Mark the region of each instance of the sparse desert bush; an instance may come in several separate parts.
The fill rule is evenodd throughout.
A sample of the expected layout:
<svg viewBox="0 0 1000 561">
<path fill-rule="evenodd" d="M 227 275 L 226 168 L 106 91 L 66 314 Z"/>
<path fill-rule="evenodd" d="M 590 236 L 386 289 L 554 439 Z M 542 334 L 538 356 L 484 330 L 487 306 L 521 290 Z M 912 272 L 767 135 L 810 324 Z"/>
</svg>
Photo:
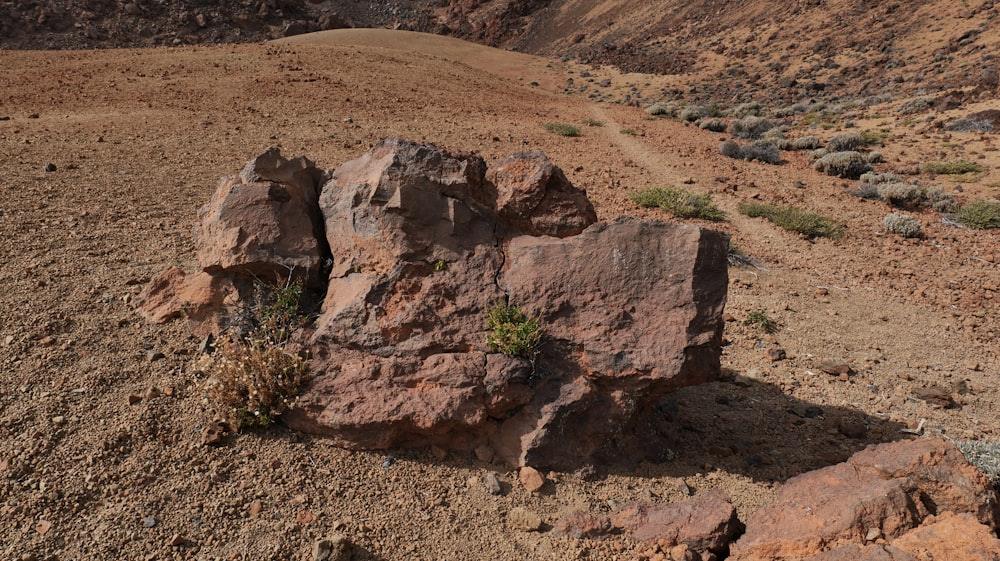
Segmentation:
<svg viewBox="0 0 1000 561">
<path fill-rule="evenodd" d="M 995 129 L 992 121 L 985 119 L 961 118 L 950 122 L 944 126 L 944 130 L 952 132 L 991 132 Z"/>
<path fill-rule="evenodd" d="M 677 110 L 676 106 L 670 103 L 662 102 L 656 102 L 646 108 L 645 111 L 648 115 L 655 116 L 673 117 L 675 115 Z"/>
<path fill-rule="evenodd" d="M 702 106 L 689 105 L 683 109 L 677 114 L 679 119 L 683 121 L 693 122 L 706 117 L 718 117 L 722 115 L 718 108 L 712 105 Z"/>
<path fill-rule="evenodd" d="M 770 319 L 765 310 L 757 309 L 749 312 L 744 322 L 745 325 L 752 325 L 757 327 L 766 333 L 774 333 L 777 329 L 777 323 L 771 319 Z"/>
<path fill-rule="evenodd" d="M 861 138 L 865 146 L 880 145 L 889 137 L 889 132 L 886 130 L 865 130 L 860 133 Z"/>
<path fill-rule="evenodd" d="M 926 173 L 952 175 L 957 175 L 969 173 L 979 173 L 984 169 L 977 164 L 963 160 L 941 160 L 943 161 L 927 162 L 921 165 L 921 171 Z"/>
<path fill-rule="evenodd" d="M 713 132 L 725 132 L 727 125 L 723 119 L 715 118 L 707 118 L 699 120 L 698 124 L 699 128 Z"/>
<path fill-rule="evenodd" d="M 840 238 L 843 234 L 843 227 L 832 219 L 816 213 L 792 206 L 781 206 L 763 203 L 741 203 L 738 208 L 739 212 L 750 217 L 762 217 L 786 230 L 796 232 L 811 238 L 816 237 Z"/>
<path fill-rule="evenodd" d="M 996 488 L 1000 487 L 1000 443 L 990 443 L 972 440 L 952 440 L 953 444 L 965 455 L 966 459 L 988 478 L 991 484 Z"/>
<path fill-rule="evenodd" d="M 763 134 L 776 126 L 775 122 L 769 119 L 757 116 L 748 116 L 741 119 L 732 120 L 729 125 L 729 133 L 735 137 L 748 140 L 753 140 L 760 139 Z"/>
<path fill-rule="evenodd" d="M 555 134 L 566 137 L 576 137 L 580 136 L 580 129 L 574 125 L 566 123 L 548 123 L 544 126 L 546 130 Z"/>
<path fill-rule="evenodd" d="M 682 189 L 654 188 L 634 193 L 631 197 L 633 201 L 643 207 L 650 208 L 659 208 L 670 212 L 679 218 L 698 218 L 716 221 L 725 219 L 725 213 L 713 204 L 711 195 L 692 193 Z"/>
<path fill-rule="evenodd" d="M 884 229 L 888 232 L 907 238 L 915 238 L 921 236 L 921 227 L 919 222 L 913 218 L 907 215 L 899 213 L 892 213 L 885 216 L 883 220 Z"/>
<path fill-rule="evenodd" d="M 236 326 L 217 340 L 216 350 L 205 370 L 209 376 L 207 387 L 210 402 L 227 421 L 237 429 L 267 426 L 283 413 L 292 407 L 301 388 L 309 380 L 309 372 L 302 358 L 285 349 L 293 329 L 300 322 L 299 313 L 300 287 L 292 285 L 268 293 L 260 301 L 244 306 Z"/>
<path fill-rule="evenodd" d="M 919 185 L 908 184 L 901 182 L 895 182 L 891 183 L 880 183 L 876 185 L 876 190 L 879 198 L 895 206 L 902 208 L 915 208 L 923 201 L 924 195 L 923 189 Z"/>
<path fill-rule="evenodd" d="M 944 192 L 939 186 L 933 186 L 925 189 L 923 194 L 924 204 L 932 207 L 935 211 L 942 212 L 953 212 L 955 208 L 955 199 L 954 195 Z"/>
<path fill-rule="evenodd" d="M 871 164 L 884 163 L 885 159 L 882 153 L 877 151 L 871 151 L 866 156 L 866 160 Z"/>
<path fill-rule="evenodd" d="M 772 142 L 759 140 L 749 145 L 745 145 L 729 140 L 720 145 L 720 153 L 730 158 L 746 160 L 750 161 L 755 160 L 774 165 L 781 163 L 780 149 Z"/>
<path fill-rule="evenodd" d="M 792 140 L 791 145 L 791 150 L 811 150 L 823 147 L 823 141 L 818 137 L 810 135 L 797 138 Z"/>
<path fill-rule="evenodd" d="M 867 172 L 859 176 L 860 182 L 876 185 L 882 183 L 893 183 L 902 182 L 902 178 L 894 173 L 888 172 L 883 173 Z"/>
<path fill-rule="evenodd" d="M 499 300 L 487 314 L 487 327 L 492 331 L 487 337 L 487 343 L 492 351 L 514 356 L 520 356 L 526 358 L 532 358 L 541 341 L 542 331 L 538 319 L 526 315 L 516 306 L 511 306 Z"/>
<path fill-rule="evenodd" d="M 930 108 L 933 101 L 932 97 L 919 97 L 907 101 L 901 104 L 898 109 L 898 113 L 901 115 L 907 115 L 924 111 Z"/>
<path fill-rule="evenodd" d="M 731 112 L 732 117 L 743 118 L 749 116 L 761 116 L 763 113 L 763 105 L 758 101 L 753 101 L 749 102 L 743 103 L 734 108 Z"/>
<path fill-rule="evenodd" d="M 811 162 L 815 162 L 824 157 L 829 153 L 825 148 L 819 148 L 812 151 L 808 156 L 808 160 Z"/>
<path fill-rule="evenodd" d="M 581 121 L 581 123 L 587 126 L 596 127 L 603 127 L 605 122 L 592 118 L 586 118 Z"/>
<path fill-rule="evenodd" d="M 856 151 L 865 146 L 866 143 L 861 134 L 857 132 L 852 132 L 833 136 L 826 145 L 826 149 L 831 153 L 852 151 Z"/>
<path fill-rule="evenodd" d="M 836 176 L 851 179 L 857 179 L 864 173 L 872 170 L 872 167 L 863 154 L 855 151 L 844 151 L 842 152 L 832 152 L 825 155 L 818 159 L 814 164 L 814 169 L 832 176 Z"/>
<path fill-rule="evenodd" d="M 982 200 L 968 203 L 962 206 L 958 213 L 959 220 L 968 227 L 976 229 L 991 229 L 1000 228 L 1000 201 Z"/>
</svg>

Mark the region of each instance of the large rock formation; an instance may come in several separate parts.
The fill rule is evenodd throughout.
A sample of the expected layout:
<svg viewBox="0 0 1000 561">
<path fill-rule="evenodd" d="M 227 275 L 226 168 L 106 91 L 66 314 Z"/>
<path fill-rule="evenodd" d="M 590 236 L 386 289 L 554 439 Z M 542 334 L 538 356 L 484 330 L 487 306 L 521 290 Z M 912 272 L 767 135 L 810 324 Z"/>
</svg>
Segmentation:
<svg viewBox="0 0 1000 561">
<path fill-rule="evenodd" d="M 247 298 L 247 281 L 261 279 L 272 282 L 298 275 L 307 285 L 321 278 L 326 294 L 317 321 L 296 336 L 296 345 L 309 356 L 315 378 L 283 420 L 294 428 L 330 436 L 338 444 L 356 449 L 430 445 L 467 449 L 489 444 L 509 464 L 565 468 L 591 461 L 655 457 L 657 444 L 643 427 L 665 395 L 680 387 L 712 380 L 719 372 L 723 306 L 727 291 L 726 236 L 694 226 L 624 219 L 599 225 L 591 202 L 541 152 L 517 153 L 488 168 L 479 156 L 398 140 L 384 141 L 359 158 L 325 174 L 304 158 L 287 161 L 271 150 L 250 163 L 241 175 L 224 179 L 209 205 L 200 211 L 195 240 L 203 272 L 190 278 L 175 270 L 150 285 L 139 309 L 149 318 L 162 320 L 191 309 L 202 331 L 226 325 L 217 319 L 232 302 Z M 488 345 L 487 314 L 499 302 L 516 306 L 543 326 L 541 345 L 524 356 L 501 355 Z M 200 306 L 190 300 L 192 291 L 212 297 Z"/>
</svg>

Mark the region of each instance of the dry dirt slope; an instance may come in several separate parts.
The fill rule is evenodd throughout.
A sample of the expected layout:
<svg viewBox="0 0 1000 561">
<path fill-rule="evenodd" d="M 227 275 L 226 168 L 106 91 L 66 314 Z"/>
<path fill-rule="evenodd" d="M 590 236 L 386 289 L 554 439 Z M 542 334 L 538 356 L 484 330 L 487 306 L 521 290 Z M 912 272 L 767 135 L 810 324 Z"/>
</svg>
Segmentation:
<svg viewBox="0 0 1000 561">
<path fill-rule="evenodd" d="M 640 546 L 619 538 L 597 544 L 510 529 L 504 519 L 511 508 L 524 505 L 551 523 L 569 508 L 609 509 L 611 503 L 640 498 L 680 499 L 679 476 L 695 491 L 720 487 L 732 495 L 743 516 L 769 501 L 775 485 L 793 474 L 838 460 L 867 443 L 898 438 L 898 428 L 925 416 L 932 431 L 968 438 L 998 439 L 995 306 L 977 326 L 966 293 L 978 294 L 978 306 L 994 306 L 998 283 L 995 234 L 946 229 L 928 215 L 929 240 L 905 244 L 875 235 L 870 225 L 884 211 L 843 194 L 839 181 L 819 176 L 795 159 L 779 169 L 715 157 L 718 138 L 671 121 L 647 121 L 628 108 L 594 106 L 478 70 L 477 50 L 461 47 L 449 58 L 381 47 L 301 44 L 231 46 L 89 52 L 0 52 L 0 118 L 0 178 L 0 444 L 0 554 L 9 559 L 308 558 L 314 539 L 342 531 L 358 544 L 361 559 L 633 559 Z M 347 453 L 281 428 L 235 437 L 218 449 L 200 447 L 198 429 L 207 420 L 199 380 L 189 368 L 198 342 L 186 337 L 182 325 L 147 326 L 134 315 L 128 302 L 144 281 L 168 265 L 195 268 L 189 225 L 221 175 L 236 172 L 249 157 L 276 144 L 288 155 L 307 154 L 329 168 L 356 156 L 379 138 L 397 135 L 481 152 L 489 161 L 519 149 L 542 149 L 593 197 L 602 218 L 637 212 L 626 196 L 635 189 L 692 179 L 694 190 L 715 191 L 724 208 L 748 197 L 787 198 L 842 215 L 850 226 L 844 240 L 809 242 L 734 214 L 724 227 L 768 269 L 734 269 L 729 310 L 740 321 L 750 309 L 764 308 L 782 327 L 773 337 L 732 321 L 725 361 L 736 378 L 679 393 L 669 425 L 677 435 L 674 461 L 610 474 L 594 483 L 560 473 L 541 495 L 524 494 L 512 473 L 456 453 L 441 461 L 422 450 L 385 453 Z M 961 381 L 971 389 L 960 410 L 934 410 L 909 395 L 912 387 Z M 541 127 L 549 121 L 579 122 L 588 117 L 605 120 L 575 140 L 551 135 Z M 819 373 L 814 364 L 823 357 L 849 360 L 860 373 L 846 382 Z M 489 496 L 469 478 L 496 469 L 509 488 L 503 497 Z M 760 345 L 786 347 L 791 360 L 773 364 L 762 359 Z M 846 421 L 871 427 L 862 439 L 846 438 L 837 427 Z M 910 294 L 921 281 L 942 294 L 930 302 Z M 794 412 L 820 406 L 824 418 L 800 418 Z M 796 178 L 808 184 L 806 191 L 790 191 Z M 621 135 L 624 126 L 636 129 L 642 136 Z M 962 283 L 937 288 L 938 279 Z"/>
</svg>

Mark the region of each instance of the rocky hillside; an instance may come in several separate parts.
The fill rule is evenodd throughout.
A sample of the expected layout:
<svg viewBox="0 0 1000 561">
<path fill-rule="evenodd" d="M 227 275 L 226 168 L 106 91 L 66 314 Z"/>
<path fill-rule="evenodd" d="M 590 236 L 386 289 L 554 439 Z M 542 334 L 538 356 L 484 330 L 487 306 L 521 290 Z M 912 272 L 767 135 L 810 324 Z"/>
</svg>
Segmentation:
<svg viewBox="0 0 1000 561">
<path fill-rule="evenodd" d="M 910 3 L 836 0 L 701 0 L 693 2 L 674 0 L 420 0 L 385 2 L 350 2 L 343 0 L 216 0 L 211 2 L 140 0 L 119 3 L 108 0 L 70 0 L 62 3 L 17 1 L 0 4 L 0 48 L 26 49 L 130 47 L 229 42 L 251 42 L 341 27 L 388 27 L 447 35 L 530 53 L 573 58 L 585 63 L 614 65 L 627 72 L 675 74 L 682 78 L 675 89 L 659 92 L 659 97 L 688 97 L 727 102 L 761 99 L 789 102 L 807 97 L 832 98 L 920 94 L 954 88 L 975 88 L 994 97 L 998 80 L 996 53 L 1000 37 L 988 31 L 1000 11 L 992 0 L 957 3 L 940 0 L 917 0 Z"/>
</svg>

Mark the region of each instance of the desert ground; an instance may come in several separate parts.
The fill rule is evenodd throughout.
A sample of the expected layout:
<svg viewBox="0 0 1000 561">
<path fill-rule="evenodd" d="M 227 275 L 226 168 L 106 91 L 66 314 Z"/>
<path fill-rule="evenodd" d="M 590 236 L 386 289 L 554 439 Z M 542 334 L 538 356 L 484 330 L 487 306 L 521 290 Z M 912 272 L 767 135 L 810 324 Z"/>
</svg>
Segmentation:
<svg viewBox="0 0 1000 561">
<path fill-rule="evenodd" d="M 451 39 L 380 30 L 342 30 L 266 43 L 88 51 L 0 51 L 0 521 L 0 559 L 311 559 L 316 540 L 345 534 L 356 547 L 355 559 L 415 560 L 640 559 L 646 546 L 621 537 L 591 541 L 512 529 L 505 516 L 516 506 L 538 513 L 548 525 L 572 509 L 605 510 L 634 499 L 673 501 L 714 488 L 727 492 L 743 518 L 771 502 L 780 483 L 799 473 L 841 461 L 868 444 L 920 437 L 900 431 L 922 426 L 924 436 L 1000 442 L 1000 395 L 994 390 L 1000 367 L 1000 233 L 946 224 L 935 210 L 913 212 L 926 236 L 907 240 L 881 230 L 887 204 L 849 195 L 856 182 L 816 173 L 803 152 L 782 152 L 783 165 L 727 159 L 718 153 L 724 137 L 678 120 L 650 118 L 642 109 L 610 101 L 616 90 L 643 89 L 648 99 L 676 78 L 624 73 L 605 67 L 500 51 Z M 196 270 L 190 226 L 221 176 L 237 173 L 248 159 L 275 145 L 288 157 L 306 155 L 328 169 L 358 156 L 384 137 L 400 137 L 478 153 L 491 162 L 518 150 L 543 150 L 592 200 L 602 221 L 625 215 L 672 220 L 668 212 L 638 208 L 629 195 L 649 187 L 679 187 L 711 195 L 728 216 L 724 222 L 694 222 L 726 231 L 755 264 L 731 267 L 723 380 L 679 391 L 671 419 L 677 439 L 667 462 L 601 471 L 595 481 L 574 473 L 551 473 L 541 493 L 528 494 L 509 467 L 484 463 L 471 454 L 451 452 L 442 458 L 424 449 L 350 452 L 281 426 L 231 436 L 219 447 L 202 446 L 200 431 L 211 419 L 202 380 L 192 367 L 200 345 L 181 322 L 153 326 L 136 315 L 131 302 L 149 279 L 170 265 Z M 887 129 L 880 172 L 947 158 L 974 160 L 986 170 L 969 183 L 921 176 L 963 201 L 1000 197 L 1000 153 L 992 134 L 948 132 L 933 125 L 976 111 L 1000 108 L 995 94 L 912 118 L 897 111 L 904 98 L 854 109 L 857 129 Z M 736 212 L 738 202 L 788 202 L 835 217 L 847 226 L 841 239 L 808 239 Z M 609 102 L 600 103 L 563 86 L 584 71 L 608 83 Z M 913 393 L 935 385 L 958 400 L 954 408 L 935 407 Z M 828 138 L 845 130 L 841 120 L 825 130 L 798 123 L 796 132 Z M 818 369 L 824 359 L 849 363 L 854 374 L 834 377 Z M 772 334 L 744 322 L 757 309 L 778 323 Z M 502 495 L 489 495 L 478 480 L 493 470 L 505 485 Z M 553 122 L 577 123 L 580 137 L 562 137 L 544 129 Z M 788 358 L 772 362 L 766 351 L 783 347 Z"/>
</svg>

